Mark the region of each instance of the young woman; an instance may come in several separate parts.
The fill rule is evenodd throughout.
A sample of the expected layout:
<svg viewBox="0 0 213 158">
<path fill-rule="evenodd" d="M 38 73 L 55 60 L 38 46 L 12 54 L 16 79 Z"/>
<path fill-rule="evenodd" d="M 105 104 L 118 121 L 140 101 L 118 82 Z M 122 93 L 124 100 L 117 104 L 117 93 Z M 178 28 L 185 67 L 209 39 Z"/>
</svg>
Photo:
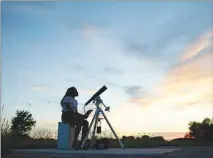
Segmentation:
<svg viewBox="0 0 213 158">
<path fill-rule="evenodd" d="M 78 92 L 76 88 L 75 87 L 71 87 L 69 88 L 68 88 L 66 93 L 62 99 L 61 101 L 62 111 L 62 116 L 61 118 L 63 123 L 67 123 L 73 126 L 75 126 L 75 136 L 74 141 L 72 145 L 73 148 L 78 148 L 77 146 L 77 142 L 78 136 L 82 127 L 83 127 L 82 132 L 81 143 L 83 140 L 83 139 L 86 135 L 88 131 L 88 121 L 86 120 L 91 112 L 91 110 L 89 111 L 84 115 L 78 113 L 78 107 L 77 109 L 78 104 L 77 99 L 76 101 L 75 97 L 78 96 Z"/>
</svg>

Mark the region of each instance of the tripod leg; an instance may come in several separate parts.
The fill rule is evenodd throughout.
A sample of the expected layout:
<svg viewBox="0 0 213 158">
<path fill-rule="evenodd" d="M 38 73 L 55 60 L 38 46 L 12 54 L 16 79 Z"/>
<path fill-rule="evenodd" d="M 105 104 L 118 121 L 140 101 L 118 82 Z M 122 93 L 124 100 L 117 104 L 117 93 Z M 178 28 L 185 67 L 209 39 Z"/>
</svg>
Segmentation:
<svg viewBox="0 0 213 158">
<path fill-rule="evenodd" d="M 95 132 L 97 125 L 98 121 L 98 117 L 99 113 L 96 115 L 95 122 L 95 123 L 92 134 L 92 138 L 94 138 L 95 134 Z"/>
<path fill-rule="evenodd" d="M 91 144 L 89 145 L 94 145 L 95 143 L 95 133 L 98 121 L 98 117 L 99 113 L 95 116 L 95 123 L 93 128 L 91 140 Z"/>
<path fill-rule="evenodd" d="M 118 141 L 120 145 L 122 148 L 123 149 L 124 149 L 124 145 L 123 144 L 118 137 L 110 123 L 107 118 L 103 111 L 101 111 L 101 112 L 105 119 L 112 131 L 114 135 Z"/>
<path fill-rule="evenodd" d="M 88 136 L 91 129 L 93 123 L 96 117 L 96 111 L 91 122 L 89 126 L 89 127 L 88 131 L 84 139 L 83 140 L 83 141 L 81 145 L 81 149 L 82 149 Z"/>
</svg>

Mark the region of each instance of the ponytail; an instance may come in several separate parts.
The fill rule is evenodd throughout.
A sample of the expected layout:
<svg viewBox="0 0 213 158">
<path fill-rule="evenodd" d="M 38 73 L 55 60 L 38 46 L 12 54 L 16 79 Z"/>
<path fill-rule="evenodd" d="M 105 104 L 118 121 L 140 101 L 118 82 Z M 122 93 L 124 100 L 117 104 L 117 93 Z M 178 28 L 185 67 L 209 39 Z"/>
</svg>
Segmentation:
<svg viewBox="0 0 213 158">
<path fill-rule="evenodd" d="M 60 103 L 61 105 L 62 106 L 64 98 L 67 96 L 65 94 Z"/>
</svg>

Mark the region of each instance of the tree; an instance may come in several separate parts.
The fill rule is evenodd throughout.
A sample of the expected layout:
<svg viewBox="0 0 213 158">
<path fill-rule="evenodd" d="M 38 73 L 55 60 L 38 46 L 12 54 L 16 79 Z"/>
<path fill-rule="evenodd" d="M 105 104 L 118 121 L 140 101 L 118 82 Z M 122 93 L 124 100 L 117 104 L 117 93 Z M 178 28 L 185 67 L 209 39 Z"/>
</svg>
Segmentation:
<svg viewBox="0 0 213 158">
<path fill-rule="evenodd" d="M 136 138 L 133 136 L 122 136 L 122 140 L 134 140 Z"/>
<path fill-rule="evenodd" d="M 211 120 L 212 119 L 206 118 L 202 121 L 201 126 L 202 131 L 201 134 L 202 140 L 206 142 L 209 141 L 209 140 L 211 136 L 209 132 L 210 132 Z M 213 135 L 213 130 L 212 133 Z"/>
<path fill-rule="evenodd" d="M 150 140 L 150 136 L 146 135 L 143 135 L 141 138 L 141 140 Z"/>
<path fill-rule="evenodd" d="M 201 127 L 201 123 L 199 122 L 192 121 L 189 123 L 189 127 L 190 133 L 189 131 L 190 136 L 195 138 L 195 140 L 200 141 L 201 137 L 200 138 L 201 134 L 201 130 L 202 132 Z"/>
<path fill-rule="evenodd" d="M 193 138 L 197 141 L 209 142 L 213 142 L 213 123 L 210 118 L 206 118 L 201 122 L 197 122 L 193 121 L 189 123 L 189 129 L 190 131 L 188 136 L 186 137 L 191 137 Z"/>
<path fill-rule="evenodd" d="M 164 138 L 161 136 L 157 136 L 150 138 L 153 140 L 164 141 Z"/>
<path fill-rule="evenodd" d="M 27 111 L 22 110 L 22 111 L 17 110 L 16 112 L 16 116 L 12 118 L 11 123 L 12 123 L 11 130 L 13 134 L 20 136 L 25 136 L 29 135 L 29 133 L 31 130 L 34 125 L 35 127 L 36 121 L 32 118 L 32 114 Z"/>
</svg>

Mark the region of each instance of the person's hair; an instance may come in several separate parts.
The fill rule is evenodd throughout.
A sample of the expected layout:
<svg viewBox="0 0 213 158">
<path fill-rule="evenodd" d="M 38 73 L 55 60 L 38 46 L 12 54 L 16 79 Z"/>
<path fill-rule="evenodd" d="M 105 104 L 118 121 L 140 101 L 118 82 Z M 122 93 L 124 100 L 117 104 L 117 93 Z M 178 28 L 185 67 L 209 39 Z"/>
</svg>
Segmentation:
<svg viewBox="0 0 213 158">
<path fill-rule="evenodd" d="M 62 104 L 62 103 L 65 97 L 68 96 L 73 97 L 78 96 L 78 92 L 76 88 L 75 87 L 72 87 L 68 88 L 64 96 L 61 101 L 61 106 Z"/>
</svg>

